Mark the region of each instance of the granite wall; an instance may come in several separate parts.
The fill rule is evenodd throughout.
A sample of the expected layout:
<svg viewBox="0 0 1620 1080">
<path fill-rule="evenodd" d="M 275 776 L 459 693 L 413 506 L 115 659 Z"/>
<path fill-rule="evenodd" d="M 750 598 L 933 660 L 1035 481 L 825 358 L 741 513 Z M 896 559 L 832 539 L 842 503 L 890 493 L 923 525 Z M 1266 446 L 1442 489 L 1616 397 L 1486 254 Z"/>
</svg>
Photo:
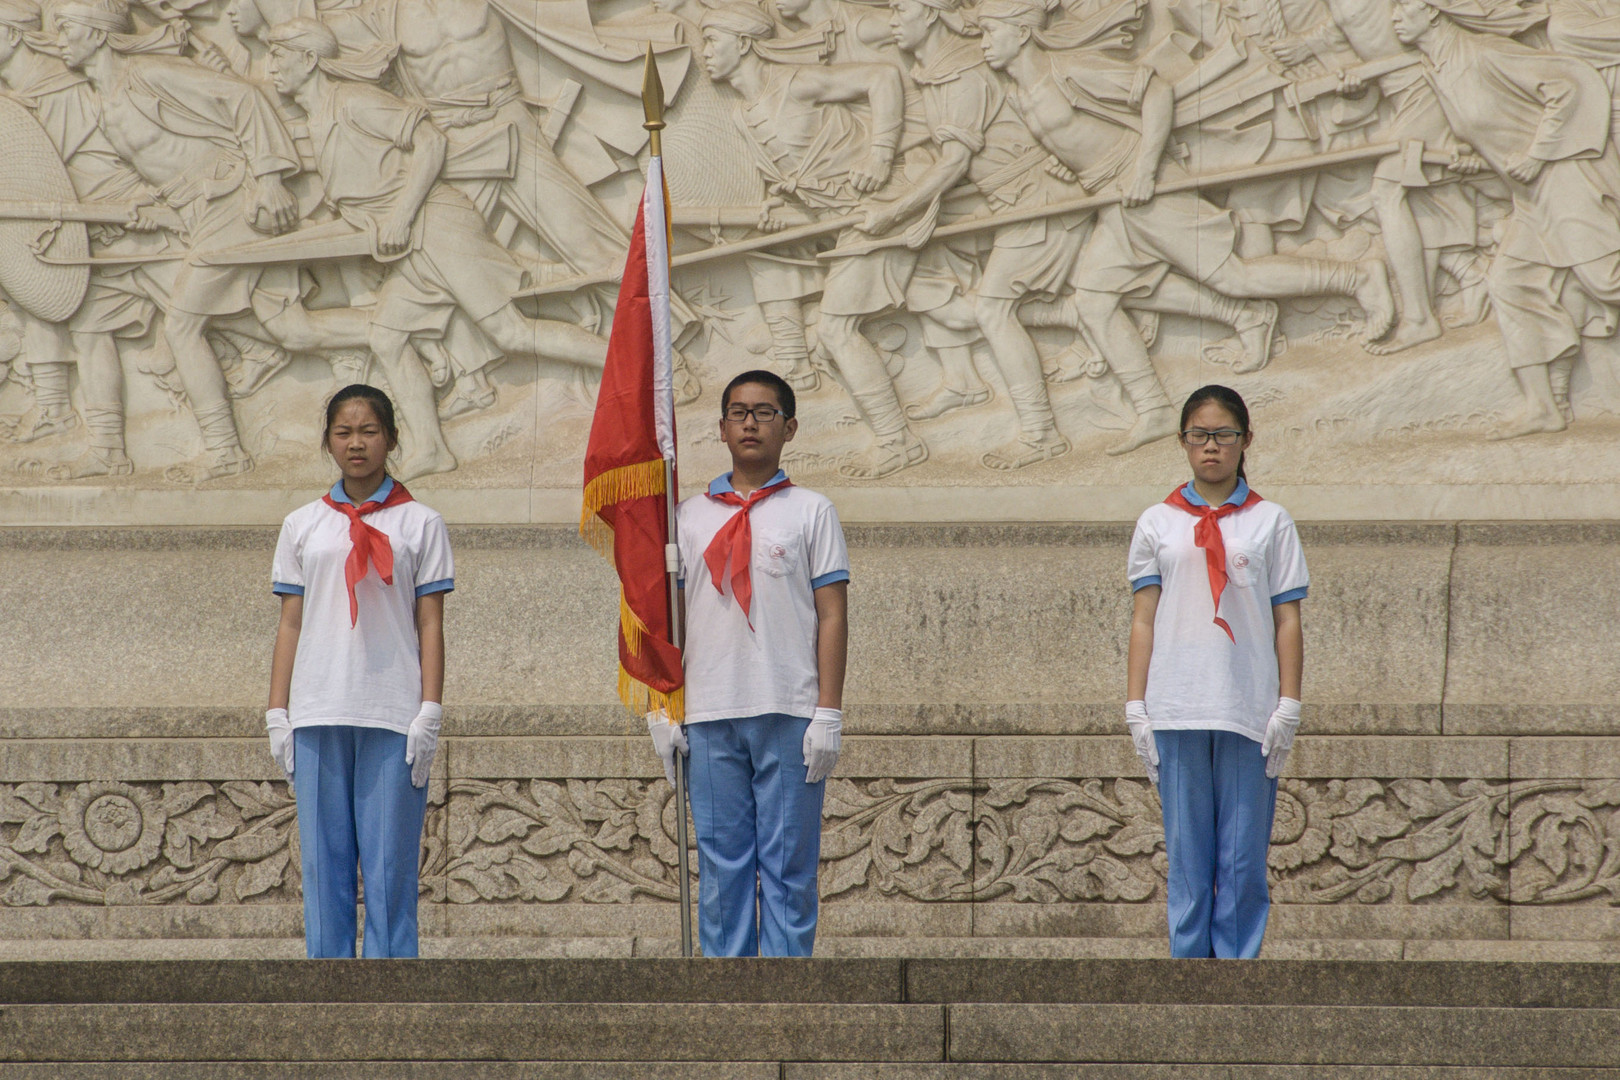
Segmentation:
<svg viewBox="0 0 1620 1080">
<path fill-rule="evenodd" d="M 1283 782 L 1271 858 L 1275 901 L 1268 955 L 1617 957 L 1620 953 L 1620 527 L 1612 524 L 1303 524 L 1314 583 L 1305 608 L 1307 667 L 1303 732 Z M 852 526 L 851 655 L 845 752 L 829 788 L 823 846 L 823 953 L 1162 954 L 1164 853 L 1158 808 L 1119 721 L 1129 603 L 1123 576 L 1124 525 Z M 267 581 L 274 529 L 0 529 L 0 924 L 0 956 L 299 954 L 301 916 L 294 806 L 262 740 L 262 708 L 276 608 Z M 564 527 L 455 527 L 459 586 L 448 603 L 447 741 L 435 767 L 423 868 L 425 952 L 462 955 L 660 953 L 677 947 L 672 796 L 643 730 L 613 699 L 615 586 L 607 565 Z"/>
</svg>

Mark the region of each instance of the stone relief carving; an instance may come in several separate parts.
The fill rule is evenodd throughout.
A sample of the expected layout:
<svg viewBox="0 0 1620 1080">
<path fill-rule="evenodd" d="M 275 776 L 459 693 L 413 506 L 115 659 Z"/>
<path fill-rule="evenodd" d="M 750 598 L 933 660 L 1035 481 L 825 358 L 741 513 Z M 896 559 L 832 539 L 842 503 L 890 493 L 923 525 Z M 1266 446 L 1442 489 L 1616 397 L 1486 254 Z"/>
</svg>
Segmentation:
<svg viewBox="0 0 1620 1080">
<path fill-rule="evenodd" d="M 6 843 L 0 847 L 0 901 L 7 906 L 43 905 L 63 901 L 94 904 L 241 903 L 256 897 L 285 895 L 284 887 L 298 884 L 296 812 L 287 785 L 249 782 L 136 784 L 97 780 L 74 786 L 38 783 L 0 786 L 0 815 Z"/>
<path fill-rule="evenodd" d="M 677 230 L 676 331 L 688 447 L 706 464 L 715 391 L 730 373 L 765 361 L 798 387 L 816 433 L 789 463 L 813 483 L 1080 484 L 1134 480 L 1145 466 L 1108 463 L 1172 434 L 1178 396 L 1195 383 L 1226 378 L 1250 396 L 1286 471 L 1331 475 L 1342 455 L 1312 452 L 1322 436 L 1402 449 L 1357 460 L 1391 482 L 1477 479 L 1481 437 L 1556 434 L 1501 453 L 1522 481 L 1614 480 L 1613 418 L 1619 414 L 1620 199 L 1620 19 L 1596 0 L 1524 5 L 1503 0 L 861 0 L 654 0 L 206 0 L 185 4 L 85 0 L 0 0 L 0 294 L 0 487 L 316 486 L 325 476 L 311 436 L 321 398 L 336 384 L 364 377 L 389 384 L 408 427 L 398 474 L 439 486 L 569 487 L 574 481 L 646 148 L 637 98 L 642 51 L 652 46 L 670 96 L 669 165 Z"/>
<path fill-rule="evenodd" d="M 1281 784 L 1270 856 L 1273 896 L 1278 903 L 1323 904 L 1481 901 L 1546 905 L 1620 902 L 1620 780 L 1306 780 L 1287 779 Z M 834 780 L 828 790 L 820 888 L 826 902 L 951 901 L 1030 903 L 1162 901 L 1165 869 L 1158 803 L 1152 788 L 1127 778 L 1014 780 Z M 140 783 L 0 784 L 0 906 L 297 902 L 299 878 L 295 811 L 284 783 Z M 430 802 L 423 852 L 422 889 L 429 901 L 458 904 L 501 902 L 617 904 L 677 898 L 673 792 L 663 780 L 456 780 Z"/>
</svg>

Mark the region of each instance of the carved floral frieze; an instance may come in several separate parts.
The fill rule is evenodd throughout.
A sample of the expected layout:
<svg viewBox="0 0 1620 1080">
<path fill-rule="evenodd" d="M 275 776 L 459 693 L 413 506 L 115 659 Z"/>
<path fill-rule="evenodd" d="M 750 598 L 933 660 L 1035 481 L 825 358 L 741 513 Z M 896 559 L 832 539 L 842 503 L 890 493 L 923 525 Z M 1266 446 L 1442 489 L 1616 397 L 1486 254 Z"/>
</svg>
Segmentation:
<svg viewBox="0 0 1620 1080">
<path fill-rule="evenodd" d="M 1407 779 L 1283 780 L 1279 793 L 1270 860 L 1274 901 L 1299 904 L 1468 902 L 1545 904 L 1620 903 L 1620 780 L 1445 781 Z M 821 891 L 826 903 L 936 901 L 1041 903 L 1161 901 L 1166 864 L 1156 792 L 1131 778 L 989 780 L 878 778 L 829 782 L 823 833 Z M 289 903 L 300 896 L 296 812 L 286 784 L 240 782 L 92 783 L 0 785 L 0 906 Z M 429 808 L 423 854 L 423 898 L 436 903 L 626 903 L 677 898 L 674 800 L 663 781 L 609 779 L 457 780 Z"/>
</svg>

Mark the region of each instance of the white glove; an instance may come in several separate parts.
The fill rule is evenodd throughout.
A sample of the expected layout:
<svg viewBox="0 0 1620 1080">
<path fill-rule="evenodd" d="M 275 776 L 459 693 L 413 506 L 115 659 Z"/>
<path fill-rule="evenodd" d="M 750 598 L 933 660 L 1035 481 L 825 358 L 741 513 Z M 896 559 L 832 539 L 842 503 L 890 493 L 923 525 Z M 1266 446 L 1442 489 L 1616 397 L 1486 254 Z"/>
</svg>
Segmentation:
<svg viewBox="0 0 1620 1080">
<path fill-rule="evenodd" d="M 840 753 L 841 739 L 842 713 L 839 709 L 818 707 L 806 731 L 803 742 L 803 751 L 807 767 L 806 783 L 815 784 L 826 779 L 835 766 Z"/>
<path fill-rule="evenodd" d="M 411 782 L 414 787 L 421 788 L 427 785 L 433 759 L 436 753 L 443 714 L 442 703 L 422 701 L 418 715 L 411 721 L 406 734 L 405 762 L 411 767 Z"/>
<path fill-rule="evenodd" d="M 1261 748 L 1262 755 L 1266 760 L 1265 774 L 1269 778 L 1276 778 L 1280 773 L 1290 753 L 1300 721 L 1301 702 L 1293 698 L 1281 697 L 1275 710 L 1268 720 Z"/>
<path fill-rule="evenodd" d="M 268 709 L 265 715 L 265 721 L 270 743 L 271 754 L 291 783 L 293 773 L 294 761 L 294 743 L 289 715 L 286 708 Z"/>
<path fill-rule="evenodd" d="M 1149 718 L 1147 714 L 1144 701 L 1135 700 L 1126 702 L 1126 722 L 1137 754 L 1144 766 L 1150 782 L 1157 784 L 1159 779 L 1159 768 L 1160 760 Z"/>
<path fill-rule="evenodd" d="M 666 777 L 671 786 L 675 786 L 675 754 L 677 749 L 682 756 L 689 756 L 689 745 L 683 725 L 672 723 L 665 712 L 660 710 L 646 714 L 646 721 L 657 752 L 663 763 Z"/>
</svg>

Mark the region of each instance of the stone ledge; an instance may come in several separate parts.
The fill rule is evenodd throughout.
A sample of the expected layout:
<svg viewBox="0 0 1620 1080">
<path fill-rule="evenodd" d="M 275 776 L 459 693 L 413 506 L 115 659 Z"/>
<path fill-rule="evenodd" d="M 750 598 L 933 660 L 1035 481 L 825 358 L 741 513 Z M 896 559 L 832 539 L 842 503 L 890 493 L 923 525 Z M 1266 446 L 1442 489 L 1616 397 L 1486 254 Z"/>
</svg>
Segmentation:
<svg viewBox="0 0 1620 1080">
<path fill-rule="evenodd" d="M 302 1062 L 254 1063 L 141 1063 L 14 1065 L 0 1064 L 0 1080 L 1620 1080 L 1620 1069 L 1486 1068 L 1419 1066 L 1278 1066 L 940 1063 L 914 1064 L 879 1063 L 829 1064 L 758 1062 L 695 1063 L 600 1062 L 344 1063 L 340 1077 L 329 1064 Z"/>
<path fill-rule="evenodd" d="M 949 1061 L 1126 1062 L 1263 1064 L 1611 1067 L 1620 1057 L 1620 1013 L 1614 1010 L 1461 1008 L 1161 1005 L 1148 1009 L 1130 1005 L 950 1004 Z"/>
<path fill-rule="evenodd" d="M 1443 708 L 1449 735 L 1602 735 L 1620 729 L 1620 706 L 1444 706 L 1434 703 L 1305 703 L 1302 726 L 1308 735 L 1441 735 Z M 1124 735 L 1120 702 L 1038 702 L 870 703 L 851 698 L 845 702 L 845 731 L 857 736 L 1032 736 Z M 256 706 L 157 705 L 0 708 L 0 739 L 108 739 L 253 738 L 263 736 L 263 708 Z M 618 703 L 451 703 L 447 707 L 447 730 L 457 737 L 642 736 L 644 723 Z M 1466 720 L 1452 720 L 1454 711 L 1465 711 Z"/>
<path fill-rule="evenodd" d="M 784 1063 L 781 1080 L 1620 1080 L 1620 1069 L 1588 1069 L 1414 1066 L 1350 1066 L 1185 1065 L 1125 1064 L 946 1063 L 915 1065 L 879 1063 L 854 1065 Z M 191 1073 L 177 1075 L 177 1080 L 193 1080 Z M 79 1074 L 65 1074 L 65 1080 L 79 1080 Z M 0 1080 L 8 1079 L 0 1066 Z M 210 1075 L 195 1080 L 216 1080 Z"/>
<path fill-rule="evenodd" d="M 781 1080 L 781 1066 L 775 1062 L 492 1062 L 444 1063 L 391 1061 L 380 1063 L 347 1062 L 336 1067 L 328 1063 L 305 1062 L 245 1063 L 136 1063 L 13 1065 L 0 1064 L 0 1080 Z"/>
<path fill-rule="evenodd" d="M 1620 730 L 1620 706 L 1605 704 L 1540 705 L 1305 702 L 1303 709 L 1303 736 L 1473 736 L 1517 738 L 1604 737 Z M 846 731 L 857 736 L 1114 736 L 1123 734 L 1122 707 L 1118 701 L 1072 702 L 871 703 L 852 698 L 845 703 Z M 251 738 L 263 735 L 263 709 L 257 706 L 105 706 L 0 708 L 0 739 L 102 739 Z M 458 737 L 640 736 L 644 725 L 618 703 L 452 703 L 447 708 L 447 726 Z"/>
<path fill-rule="evenodd" d="M 944 1007 L 923 1005 L 819 1004 L 688 1004 L 676 1011 L 663 1004 L 457 1004 L 452 1008 L 416 1003 L 328 1004 L 13 1005 L 0 1012 L 0 1061 L 519 1061 L 544 1060 L 695 1061 L 733 1060 L 936 1061 L 942 1058 L 945 1034 Z"/>
<path fill-rule="evenodd" d="M 1426 737 L 1370 736 L 1366 737 L 1301 736 L 1286 766 L 1286 773 L 1293 777 L 1400 776 L 1447 778 L 1510 778 L 1509 739 L 1502 738 L 1450 736 Z"/>
<path fill-rule="evenodd" d="M 994 962 L 962 959 L 910 959 L 904 967 L 908 1002 L 1111 1003 L 1305 1006 L 1395 1004 L 1406 1006 L 1620 1008 L 1620 965 L 1413 962 L 1409 963 L 1269 960 L 1260 965 L 1233 965 L 1212 961 L 1002 959 Z"/>
<path fill-rule="evenodd" d="M 1022 546 L 1045 547 L 1127 547 L 1134 528 L 1133 522 L 1032 522 L 976 523 L 960 522 L 873 524 L 845 524 L 846 540 L 851 548 L 967 548 Z M 1518 543 L 1605 543 L 1620 535 L 1620 523 L 1475 523 L 1376 521 L 1300 521 L 1299 528 L 1306 545 L 1448 546 L 1459 541 L 1459 529 L 1465 530 L 1464 542 L 1487 544 Z M 251 550 L 273 551 L 279 529 L 272 525 L 214 526 L 11 526 L 0 529 L 0 550 L 33 551 L 101 551 Z M 469 550 L 524 550 L 587 549 L 574 525 L 540 524 L 451 524 L 452 546 Z"/>
<path fill-rule="evenodd" d="M 1515 778 L 1600 779 L 1620 778 L 1620 737 L 1602 738 L 1569 738 L 1515 739 L 1510 743 L 1511 767 Z"/>
<path fill-rule="evenodd" d="M 735 960 L 662 958 L 376 960 L 361 964 L 271 960 L 0 963 L 0 1004 L 41 1006 L 329 1003 L 356 1007 L 377 1004 L 635 1004 L 950 1005 L 984 1003 L 1007 1005 L 1131 1004 L 1176 1006 L 1403 1007 L 1410 1009 L 1620 1010 L 1620 964 L 1471 962 L 1264 961 L 1250 965 L 1158 959 L 925 958 L 902 956 L 882 959 L 762 958 Z"/>
<path fill-rule="evenodd" d="M 1551 941 L 1513 940 L 1288 939 L 1268 938 L 1262 954 L 1267 961 L 1492 962 L 1609 965 L 1620 963 L 1620 940 Z M 928 937 L 819 937 L 815 946 L 818 959 L 980 959 L 1169 960 L 1168 944 L 1161 938 L 1066 937 L 1062 938 Z M 144 961 L 205 961 L 304 960 L 301 924 L 279 938 L 0 939 L 0 963 Z M 425 960 L 489 960 L 679 958 L 679 941 L 674 937 L 528 937 L 510 936 L 423 937 L 420 956 Z"/>
<path fill-rule="evenodd" d="M 1509 704 L 1447 703 L 1441 706 L 1441 729 L 1445 735 L 1501 736 L 1605 736 L 1620 732 L 1620 706 L 1611 703 L 1533 704 Z"/>
<path fill-rule="evenodd" d="M 158 961 L 27 963 L 0 964 L 0 1003 L 16 1005 L 267 1003 L 326 1002 L 353 1004 L 398 1002 L 595 1003 L 903 1003 L 905 969 L 902 960 L 756 958 L 743 967 L 724 961 L 696 959 L 591 959 L 551 960 L 381 960 L 360 964 L 327 964 L 304 961 Z"/>
<path fill-rule="evenodd" d="M 1484 522 L 1464 522 L 1457 523 L 1457 542 L 1461 545 L 1496 546 L 1597 545 L 1611 547 L 1620 541 L 1620 522 L 1610 521 Z"/>
<path fill-rule="evenodd" d="M 1620 1058 L 1620 1015 L 1613 1009 L 1253 1005 L 965 1004 L 935 1005 L 693 1004 L 674 1010 L 659 1004 L 378 1004 L 12 1006 L 0 1013 L 0 1056 L 11 1061 L 516 1061 L 747 1061 L 1127 1063 L 1512 1068 L 1607 1068 Z"/>
</svg>

